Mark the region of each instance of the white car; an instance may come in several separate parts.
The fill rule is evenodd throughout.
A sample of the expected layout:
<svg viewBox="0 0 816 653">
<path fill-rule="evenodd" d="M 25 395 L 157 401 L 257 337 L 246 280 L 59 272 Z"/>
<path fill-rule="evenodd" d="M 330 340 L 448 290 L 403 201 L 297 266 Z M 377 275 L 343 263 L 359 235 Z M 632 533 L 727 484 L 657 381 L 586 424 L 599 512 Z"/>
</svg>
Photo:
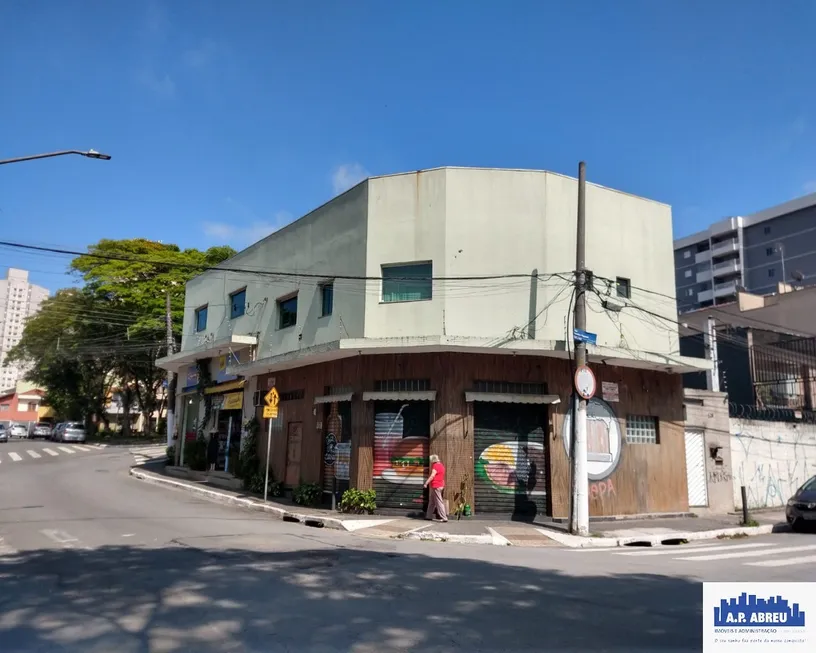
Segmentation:
<svg viewBox="0 0 816 653">
<path fill-rule="evenodd" d="M 28 429 L 24 425 L 20 424 L 12 424 L 9 429 L 9 436 L 11 437 L 28 438 Z"/>
</svg>

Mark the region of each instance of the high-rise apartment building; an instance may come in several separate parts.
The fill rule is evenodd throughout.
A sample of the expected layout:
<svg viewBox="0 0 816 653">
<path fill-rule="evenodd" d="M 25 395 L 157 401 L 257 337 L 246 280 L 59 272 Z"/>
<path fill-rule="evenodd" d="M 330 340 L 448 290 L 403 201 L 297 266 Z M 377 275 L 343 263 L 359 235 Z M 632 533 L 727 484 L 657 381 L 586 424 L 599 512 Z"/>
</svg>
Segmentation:
<svg viewBox="0 0 816 653">
<path fill-rule="evenodd" d="M 816 192 L 748 216 L 731 217 L 713 224 L 708 229 L 674 241 L 676 291 L 678 310 L 682 312 L 735 301 L 738 288 L 757 294 L 769 294 L 775 292 L 781 283 L 809 284 L 816 280 Z"/>
<path fill-rule="evenodd" d="M 37 312 L 44 299 L 48 298 L 49 292 L 46 288 L 29 283 L 28 278 L 28 271 L 9 267 L 5 278 L 0 280 L 0 389 L 12 388 L 26 371 L 19 363 L 6 364 L 7 353 L 19 342 L 23 332 L 26 319 Z"/>
</svg>

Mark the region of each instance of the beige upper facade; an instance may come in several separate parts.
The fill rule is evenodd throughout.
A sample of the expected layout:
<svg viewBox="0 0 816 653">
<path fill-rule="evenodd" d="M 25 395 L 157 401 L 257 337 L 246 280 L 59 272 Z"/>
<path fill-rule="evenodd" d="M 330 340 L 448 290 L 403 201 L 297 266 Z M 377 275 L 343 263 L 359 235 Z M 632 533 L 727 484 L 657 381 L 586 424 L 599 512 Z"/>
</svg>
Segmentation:
<svg viewBox="0 0 816 653">
<path fill-rule="evenodd" d="M 571 296 L 576 244 L 577 179 L 543 171 L 442 168 L 368 179 L 319 208 L 236 255 L 220 267 L 243 271 L 211 270 L 188 282 L 182 351 L 162 363 L 172 368 L 237 348 L 252 348 L 251 354 L 232 366 L 235 372 L 300 364 L 321 358 L 400 350 L 454 349 L 565 356 L 572 347 Z M 597 346 L 589 348 L 590 360 L 681 371 L 703 364 L 678 356 L 671 214 L 670 206 L 588 183 L 586 194 L 586 265 L 595 274 L 594 291 L 588 294 L 587 330 L 597 335 Z M 297 296 L 296 324 L 281 323 L 282 301 Z M 408 295 L 394 294 L 409 274 L 429 274 L 434 278 L 427 288 L 419 281 L 409 282 Z M 231 318 L 231 294 L 246 288 L 244 315 Z M 324 304 L 325 284 L 333 284 L 333 301 L 329 315 Z M 206 324 L 197 323 L 197 309 L 207 306 Z"/>
</svg>

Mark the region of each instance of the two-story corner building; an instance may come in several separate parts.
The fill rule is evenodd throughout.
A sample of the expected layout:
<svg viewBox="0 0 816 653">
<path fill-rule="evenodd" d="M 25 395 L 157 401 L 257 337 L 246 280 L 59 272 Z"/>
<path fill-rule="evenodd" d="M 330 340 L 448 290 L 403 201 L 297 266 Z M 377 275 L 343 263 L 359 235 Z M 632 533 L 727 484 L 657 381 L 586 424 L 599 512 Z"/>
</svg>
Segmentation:
<svg viewBox="0 0 816 653">
<path fill-rule="evenodd" d="M 466 503 L 477 513 L 567 516 L 569 501 L 569 449 L 572 397 L 572 309 L 576 240 L 577 180 L 544 171 L 442 168 L 368 179 L 187 284 L 183 350 L 160 363 L 181 373 L 179 409 L 184 430 L 195 429 L 204 415 L 195 405 L 200 396 L 202 366 L 194 361 L 208 359 L 206 392 L 230 395 L 243 387 L 242 418 L 261 415 L 261 397 L 274 386 L 280 394 L 278 417 L 272 420 L 271 473 L 289 488 L 306 481 L 333 487 L 375 488 L 379 507 L 421 508 L 428 455 L 436 452 L 447 466 L 447 498 L 452 507 Z M 587 265 L 594 272 L 593 291 L 588 294 L 587 329 L 598 336 L 588 355 L 598 380 L 598 395 L 590 402 L 589 449 L 591 515 L 687 511 L 681 372 L 704 370 L 706 363 L 678 355 L 670 206 L 590 184 L 587 188 Z M 223 415 L 207 416 L 207 429 L 223 429 Z M 259 437 L 261 458 L 266 458 L 266 437 Z"/>
</svg>

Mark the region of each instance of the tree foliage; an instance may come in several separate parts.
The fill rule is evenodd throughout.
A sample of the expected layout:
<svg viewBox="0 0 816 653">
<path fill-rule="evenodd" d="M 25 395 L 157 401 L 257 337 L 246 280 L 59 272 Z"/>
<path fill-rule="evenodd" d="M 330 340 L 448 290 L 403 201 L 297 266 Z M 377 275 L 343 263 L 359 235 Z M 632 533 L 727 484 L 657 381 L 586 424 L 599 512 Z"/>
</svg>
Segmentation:
<svg viewBox="0 0 816 653">
<path fill-rule="evenodd" d="M 160 408 L 159 397 L 165 372 L 156 366 L 155 360 L 166 353 L 166 294 L 170 295 L 174 337 L 178 339 L 183 325 L 185 285 L 194 276 L 234 255 L 232 247 L 220 246 L 203 251 L 142 239 L 120 240 L 104 239 L 88 248 L 88 253 L 72 260 L 70 270 L 82 278 L 84 287 L 61 290 L 44 302 L 39 313 L 27 321 L 20 343 L 10 353 L 10 357 L 31 365 L 27 378 L 47 390 L 47 401 L 63 419 L 77 419 L 103 415 L 112 388 L 116 389 L 126 415 L 134 404 L 147 418 Z"/>
</svg>

